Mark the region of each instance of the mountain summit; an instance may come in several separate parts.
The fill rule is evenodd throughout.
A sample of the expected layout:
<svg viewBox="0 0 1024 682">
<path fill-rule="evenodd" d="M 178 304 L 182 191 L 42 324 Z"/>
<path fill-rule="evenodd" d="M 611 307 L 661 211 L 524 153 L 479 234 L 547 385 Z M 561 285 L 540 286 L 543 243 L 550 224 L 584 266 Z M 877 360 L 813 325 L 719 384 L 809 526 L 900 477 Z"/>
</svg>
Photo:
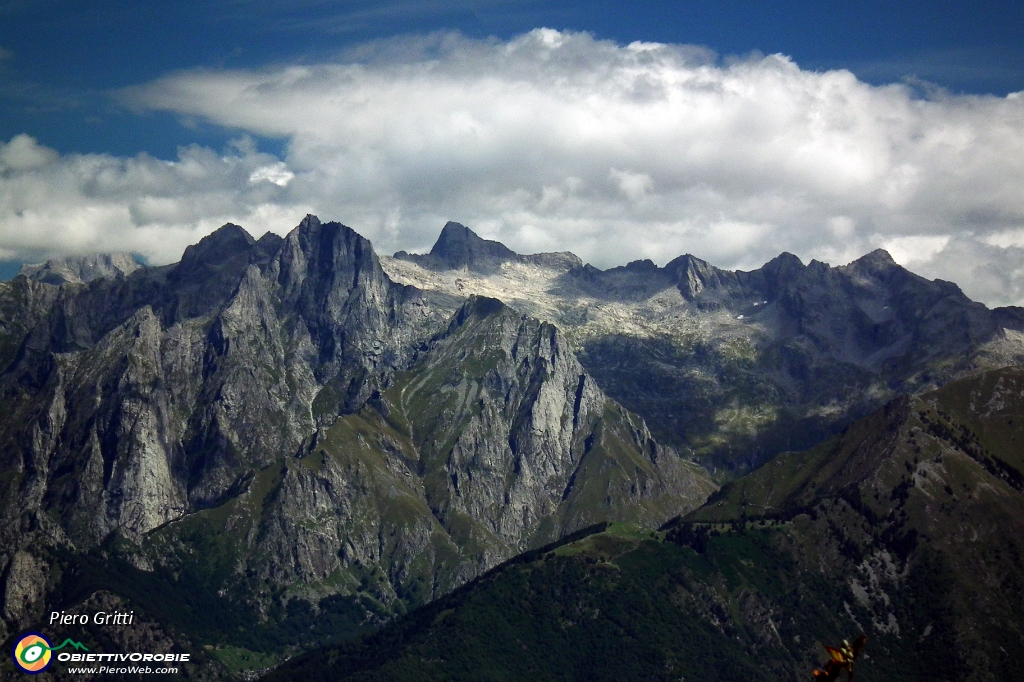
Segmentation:
<svg viewBox="0 0 1024 682">
<path fill-rule="evenodd" d="M 421 255 L 400 251 L 394 255 L 395 259 L 411 262 L 432 271 L 465 270 L 483 274 L 499 273 L 504 263 L 520 263 L 542 265 L 550 267 L 582 267 L 582 262 L 575 255 L 567 252 L 520 255 L 499 242 L 482 238 L 469 228 L 457 222 L 447 222 L 429 253 Z"/>
<path fill-rule="evenodd" d="M 429 255 L 437 262 L 450 268 L 469 267 L 491 261 L 511 260 L 517 257 L 515 253 L 499 242 L 481 238 L 468 228 L 456 222 L 448 222 L 443 228 Z"/>
<path fill-rule="evenodd" d="M 466 268 L 483 272 L 492 271 L 505 261 L 518 259 L 519 255 L 499 242 L 484 239 L 462 224 L 455 222 L 447 222 L 431 250 L 427 255 L 409 254 L 403 251 L 396 253 L 395 257 L 413 262 L 430 269 L 439 270 L 453 270 Z"/>
</svg>

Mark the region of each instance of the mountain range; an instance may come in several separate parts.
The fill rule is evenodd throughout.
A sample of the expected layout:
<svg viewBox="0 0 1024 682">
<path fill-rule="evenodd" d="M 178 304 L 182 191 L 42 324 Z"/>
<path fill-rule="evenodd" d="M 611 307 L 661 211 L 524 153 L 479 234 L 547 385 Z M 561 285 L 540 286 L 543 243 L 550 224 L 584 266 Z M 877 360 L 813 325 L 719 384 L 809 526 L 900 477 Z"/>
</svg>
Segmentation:
<svg viewBox="0 0 1024 682">
<path fill-rule="evenodd" d="M 447 224 L 429 255 L 400 254 L 380 261 L 392 280 L 417 286 L 439 307 L 451 308 L 468 293 L 495 297 L 528 315 L 551 321 L 570 338 L 582 364 L 613 399 L 645 418 L 658 439 L 694 456 L 722 481 L 751 469 L 781 451 L 808 447 L 902 393 L 929 390 L 965 373 L 1019 363 L 1024 357 L 1024 309 L 1012 307 L 990 310 L 966 297 L 954 283 L 920 278 L 897 264 L 880 249 L 845 266 L 834 267 L 815 261 L 805 265 L 793 254 L 782 254 L 754 272 L 725 271 L 687 254 L 661 268 L 645 260 L 601 272 L 568 253 L 519 256 L 498 243 L 484 240 L 459 224 Z"/>
<path fill-rule="evenodd" d="M 1001 590 L 1019 594 L 1020 439 L 1024 310 L 972 303 L 953 283 L 918 278 L 879 250 L 840 268 L 783 254 L 756 271 L 724 271 L 687 254 L 661 267 L 644 260 L 602 272 L 569 253 L 522 255 L 448 222 L 430 253 L 381 256 L 353 229 L 309 216 L 283 238 L 269 233 L 257 240 L 230 223 L 186 250 L 178 264 L 150 268 L 123 254 L 51 261 L 0 285 L 0 634 L 6 642 L 54 610 L 135 608 L 144 634 L 80 628 L 63 633 L 108 649 L 148 643 L 194 653 L 190 677 L 246 677 L 325 643 L 349 642 L 329 655 L 358 679 L 474 679 L 467 659 L 437 653 L 456 668 L 403 668 L 411 641 L 425 651 L 447 637 L 479 638 L 479 620 L 447 619 L 467 604 L 520 595 L 525 606 L 508 610 L 510 632 L 527 628 L 529 610 L 582 624 L 550 590 L 515 592 L 528 574 L 577 596 L 611 606 L 619 575 L 645 604 L 667 599 L 692 636 L 729 663 L 700 668 L 667 643 L 656 657 L 636 633 L 625 639 L 639 669 L 654 659 L 671 679 L 725 679 L 754 671 L 792 680 L 813 658 L 813 639 L 859 627 L 879 636 L 877 666 L 908 665 L 937 641 L 963 679 L 999 679 L 1022 619 L 997 601 Z M 595 615 L 594 624 L 560 633 L 567 651 L 591 650 L 615 629 Z M 921 594 L 954 586 L 939 615 L 913 610 Z M 822 615 L 787 634 L 765 635 L 800 607 Z M 767 596 L 801 582 L 814 586 L 802 606 Z M 292 661 L 273 674 L 311 675 L 313 657 Z M 500 637 L 477 652 L 496 661 L 512 661 Z M 540 657 L 533 672 L 562 680 Z M 630 627 L 659 629 L 641 618 Z"/>
</svg>

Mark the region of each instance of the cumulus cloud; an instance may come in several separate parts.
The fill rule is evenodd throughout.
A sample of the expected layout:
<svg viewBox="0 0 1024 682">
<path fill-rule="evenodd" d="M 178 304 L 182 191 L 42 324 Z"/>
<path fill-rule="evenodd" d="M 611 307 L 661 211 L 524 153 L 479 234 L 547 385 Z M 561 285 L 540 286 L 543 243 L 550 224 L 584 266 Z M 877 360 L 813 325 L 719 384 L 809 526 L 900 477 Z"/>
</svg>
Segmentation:
<svg viewBox="0 0 1024 682">
<path fill-rule="evenodd" d="M 249 180 L 250 183 L 257 183 L 261 181 L 267 181 L 284 188 L 294 178 L 294 174 L 288 169 L 286 164 L 282 162 L 277 162 L 266 166 L 262 166 L 253 171 L 250 175 Z"/>
<path fill-rule="evenodd" d="M 176 161 L 163 161 L 144 154 L 129 159 L 105 155 L 60 155 L 24 134 L 0 145 L 0 258 L 29 260 L 51 256 L 102 251 L 133 251 L 158 264 L 177 261 L 185 247 L 227 222 L 241 223 L 257 235 L 268 230 L 284 232 L 310 207 L 291 203 L 280 195 L 280 185 L 290 172 L 276 157 L 257 152 L 247 140 L 241 140 L 224 156 L 197 146 L 182 149 Z M 251 182 L 252 177 L 265 178 L 271 182 Z"/>
<path fill-rule="evenodd" d="M 148 196 L 154 218 L 145 225 L 129 210 L 120 229 L 141 246 L 161 228 L 194 235 L 226 215 L 257 232 L 248 215 L 287 215 L 279 231 L 295 224 L 305 209 L 348 223 L 373 240 L 379 251 L 428 249 L 445 220 L 457 220 L 522 252 L 567 249 L 602 267 L 641 257 L 661 262 L 688 251 L 726 268 L 752 268 L 783 251 L 840 264 L 882 246 L 921 274 L 954 279 L 968 294 L 992 304 L 1024 302 L 1024 275 L 1019 268 L 1024 236 L 1024 94 L 1005 97 L 953 96 L 936 89 L 924 98 L 905 85 L 871 86 L 847 71 L 807 72 L 781 54 L 723 61 L 700 47 L 641 43 L 622 46 L 586 34 L 540 29 L 508 41 L 468 39 L 455 34 L 395 39 L 361 46 L 333 63 L 246 70 L 204 70 L 177 73 L 120 93 L 133 107 L 170 112 L 286 141 L 284 159 L 264 158 L 252 150 L 229 157 L 191 148 L 174 164 L 146 158 L 65 157 L 19 173 L 43 182 L 46 168 L 81 178 L 106 163 L 124 186 L 117 197 L 105 190 L 80 190 L 83 203 L 64 202 L 67 223 L 80 236 L 90 224 L 97 244 L 113 225 L 88 216 L 94 201 L 114 209 Z M 149 194 L 136 168 L 159 168 L 161 179 L 181 174 L 194 155 L 209 177 Z M 5 236 L 11 210 L 2 208 Z"/>
</svg>

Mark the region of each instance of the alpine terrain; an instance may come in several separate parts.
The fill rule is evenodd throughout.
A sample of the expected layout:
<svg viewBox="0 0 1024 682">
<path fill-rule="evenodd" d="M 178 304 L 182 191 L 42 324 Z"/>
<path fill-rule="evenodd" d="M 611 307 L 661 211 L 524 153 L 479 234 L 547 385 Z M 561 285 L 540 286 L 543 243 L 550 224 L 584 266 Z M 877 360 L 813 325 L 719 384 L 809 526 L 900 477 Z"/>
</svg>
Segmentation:
<svg viewBox="0 0 1024 682">
<path fill-rule="evenodd" d="M 177 264 L 151 268 L 123 253 L 49 261 L 0 284 L 0 636 L 9 650 L 20 633 L 37 630 L 102 651 L 164 651 L 190 654 L 179 674 L 196 679 L 544 679 L 801 680 L 823 662 L 821 645 L 865 632 L 869 640 L 857 679 L 1003 680 L 1013 675 L 1013 652 L 1024 646 L 1024 310 L 972 303 L 953 283 L 918 278 L 878 250 L 840 268 L 783 254 L 756 271 L 727 272 L 686 254 L 661 267 L 644 260 L 602 272 L 569 253 L 522 255 L 449 222 L 429 254 L 376 255 L 370 242 L 345 225 L 308 216 L 283 238 L 269 233 L 257 240 L 230 223 L 187 249 Z M 92 613 L 133 612 L 134 627 L 51 626 L 52 612 Z M 0 677 L 19 678 L 8 658 Z"/>
</svg>

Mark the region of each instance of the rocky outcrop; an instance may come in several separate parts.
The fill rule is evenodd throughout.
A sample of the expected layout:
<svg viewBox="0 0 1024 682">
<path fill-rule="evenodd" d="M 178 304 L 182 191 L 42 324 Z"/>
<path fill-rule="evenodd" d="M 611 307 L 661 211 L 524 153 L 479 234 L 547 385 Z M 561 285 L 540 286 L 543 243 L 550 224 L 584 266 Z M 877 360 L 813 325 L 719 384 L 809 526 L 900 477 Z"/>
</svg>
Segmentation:
<svg viewBox="0 0 1024 682">
<path fill-rule="evenodd" d="M 393 285 L 381 271 L 368 241 L 336 222 L 323 225 L 311 215 L 285 240 L 271 236 L 255 241 L 238 226 L 227 225 L 188 250 L 178 265 L 87 285 L 65 285 L 56 294 L 50 309 L 21 341 L 17 357 L 5 377 L 9 406 L 20 405 L 28 420 L 7 419 L 0 423 L 0 440 L 11 444 L 8 465 L 26 477 L 6 508 L 30 513 L 43 509 L 56 510 L 63 532 L 83 546 L 96 544 L 115 531 L 135 537 L 190 511 L 219 503 L 257 469 L 294 452 L 315 429 L 361 401 L 409 352 L 399 346 L 420 331 L 416 324 L 398 334 L 404 306 L 415 307 L 403 287 Z"/>
<path fill-rule="evenodd" d="M 43 596 L 46 577 L 46 563 L 26 551 L 18 551 L 13 554 L 4 575 L 3 584 L 2 614 L 4 619 L 15 626 L 23 626 L 33 614 L 34 608 Z"/>
</svg>

